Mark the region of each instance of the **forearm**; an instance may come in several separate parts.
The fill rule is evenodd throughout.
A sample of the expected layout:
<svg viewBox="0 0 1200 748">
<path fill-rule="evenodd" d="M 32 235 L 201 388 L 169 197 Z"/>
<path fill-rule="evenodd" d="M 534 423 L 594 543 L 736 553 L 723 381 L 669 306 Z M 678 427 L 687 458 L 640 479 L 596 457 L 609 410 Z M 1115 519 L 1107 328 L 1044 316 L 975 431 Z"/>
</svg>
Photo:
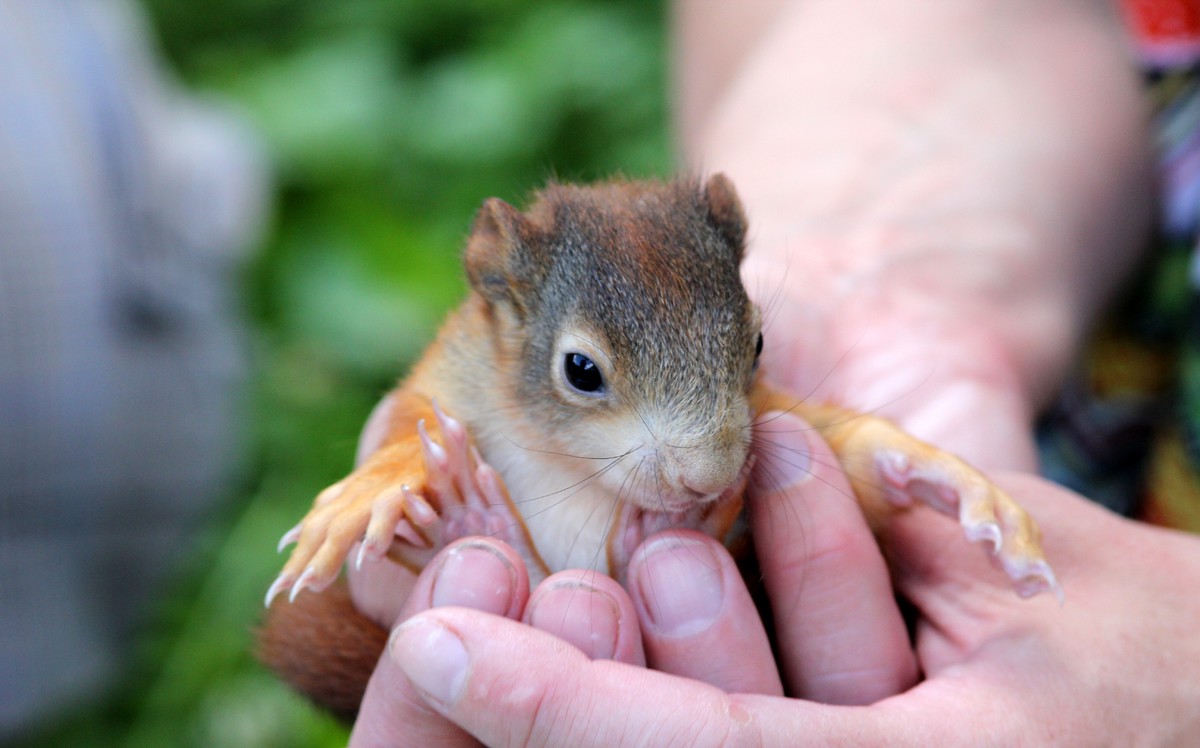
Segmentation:
<svg viewBox="0 0 1200 748">
<path fill-rule="evenodd" d="M 986 0 L 891 2 L 839 0 L 755 4 L 745 30 L 701 1 L 685 0 L 678 7 L 680 110 L 688 160 L 708 171 L 724 170 L 735 180 L 750 215 L 753 243 L 746 272 L 752 287 L 775 277 L 775 287 L 757 289 L 763 296 L 804 294 L 806 304 L 827 309 L 850 308 L 957 337 L 974 328 L 1004 349 L 1023 397 L 1038 403 L 1056 385 L 1087 322 L 1133 263 L 1149 216 L 1149 174 L 1142 101 L 1114 19 L 1103 5 L 1075 0 Z M 715 81 L 703 61 L 710 55 L 733 62 L 737 71 Z M 722 40 L 750 51 L 719 50 Z"/>
</svg>

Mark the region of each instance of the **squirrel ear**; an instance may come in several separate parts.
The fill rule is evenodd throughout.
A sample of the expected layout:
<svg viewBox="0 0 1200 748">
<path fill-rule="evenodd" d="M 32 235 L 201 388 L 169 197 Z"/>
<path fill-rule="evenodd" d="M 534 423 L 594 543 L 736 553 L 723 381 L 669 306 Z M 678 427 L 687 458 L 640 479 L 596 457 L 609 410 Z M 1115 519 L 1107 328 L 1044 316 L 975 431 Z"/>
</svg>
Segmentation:
<svg viewBox="0 0 1200 748">
<path fill-rule="evenodd" d="M 475 215 L 465 254 L 465 265 L 470 284 L 479 293 L 492 302 L 512 301 L 520 307 L 521 289 L 520 266 L 527 234 L 525 217 L 514 207 L 499 198 L 492 197 L 486 200 Z"/>
<path fill-rule="evenodd" d="M 737 260 L 741 261 L 744 250 L 747 221 L 742 206 L 732 182 L 723 173 L 717 173 L 709 178 L 704 187 L 704 197 L 710 221 L 735 252 Z"/>
</svg>

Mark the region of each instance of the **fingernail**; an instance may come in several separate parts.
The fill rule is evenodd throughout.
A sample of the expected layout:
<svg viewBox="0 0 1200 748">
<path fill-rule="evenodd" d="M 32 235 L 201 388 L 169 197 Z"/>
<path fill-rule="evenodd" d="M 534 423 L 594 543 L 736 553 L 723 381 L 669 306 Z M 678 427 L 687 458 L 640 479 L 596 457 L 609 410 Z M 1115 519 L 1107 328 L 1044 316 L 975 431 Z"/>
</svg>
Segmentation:
<svg viewBox="0 0 1200 748">
<path fill-rule="evenodd" d="M 770 488 L 784 488 L 807 481 L 812 477 L 812 444 L 810 440 L 814 428 L 785 412 L 775 411 L 765 414 L 758 422 L 756 439 L 762 443 L 759 453 L 764 461 L 759 463 L 758 469 L 767 470 Z"/>
<path fill-rule="evenodd" d="M 485 544 L 469 542 L 452 547 L 447 553 L 433 583 L 432 602 L 433 607 L 460 606 L 494 614 L 505 615 L 511 607 L 516 585 L 516 572 L 502 554 Z"/>
<path fill-rule="evenodd" d="M 411 682 L 431 698 L 444 706 L 451 706 L 461 695 L 465 686 L 469 663 L 467 652 L 460 638 L 440 623 L 417 617 L 405 622 L 393 632 L 389 646 L 389 654 Z"/>
<path fill-rule="evenodd" d="M 581 650 L 592 659 L 611 659 L 615 656 L 620 618 L 619 607 L 612 597 L 581 580 L 574 579 L 561 581 L 539 591 L 529 603 L 528 622 L 535 627 L 564 639 Z"/>
<path fill-rule="evenodd" d="M 664 636 L 684 636 L 696 634 L 708 628 L 719 614 L 724 601 L 723 579 L 720 562 L 707 546 L 701 542 L 675 537 L 665 537 L 653 542 L 635 561 L 636 594 L 656 631 Z"/>
</svg>

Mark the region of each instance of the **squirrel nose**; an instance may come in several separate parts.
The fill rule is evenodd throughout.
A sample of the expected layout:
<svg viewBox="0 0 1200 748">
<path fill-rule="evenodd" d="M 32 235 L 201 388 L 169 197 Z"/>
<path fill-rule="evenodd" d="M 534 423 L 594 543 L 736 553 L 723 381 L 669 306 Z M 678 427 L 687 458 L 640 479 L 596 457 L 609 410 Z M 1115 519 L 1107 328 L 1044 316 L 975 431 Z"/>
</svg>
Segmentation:
<svg viewBox="0 0 1200 748">
<path fill-rule="evenodd" d="M 701 501 L 714 499 L 727 489 L 737 479 L 744 457 L 740 461 L 732 455 L 710 454 L 687 454 L 688 462 L 681 460 L 677 463 L 674 479 L 670 483 L 678 487 L 679 493 L 686 493 L 690 499 Z"/>
</svg>

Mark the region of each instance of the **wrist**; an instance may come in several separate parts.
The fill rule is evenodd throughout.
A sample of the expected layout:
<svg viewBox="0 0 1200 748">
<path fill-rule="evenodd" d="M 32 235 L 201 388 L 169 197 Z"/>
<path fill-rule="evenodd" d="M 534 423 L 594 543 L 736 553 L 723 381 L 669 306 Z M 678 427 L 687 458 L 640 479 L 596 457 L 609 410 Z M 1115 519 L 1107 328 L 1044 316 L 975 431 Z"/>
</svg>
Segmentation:
<svg viewBox="0 0 1200 748">
<path fill-rule="evenodd" d="M 932 273 L 928 279 L 910 272 L 841 272 L 808 267 L 804 257 L 838 255 L 824 251 L 775 256 L 765 253 L 748 257 L 744 270 L 747 286 L 765 311 L 763 374 L 775 385 L 802 398 L 834 402 L 856 410 L 885 416 L 915 435 L 958 454 L 979 466 L 1031 470 L 1037 467 L 1031 426 L 1043 389 L 1047 374 L 1035 372 L 1043 341 L 1069 350 L 1071 324 L 1042 322 L 1031 328 L 1037 332 L 1038 346 L 1023 345 L 1010 332 L 1036 322 L 995 303 L 998 293 L 969 292 Z M 1044 311 L 1031 316 L 1055 317 L 1055 313 Z"/>
</svg>

